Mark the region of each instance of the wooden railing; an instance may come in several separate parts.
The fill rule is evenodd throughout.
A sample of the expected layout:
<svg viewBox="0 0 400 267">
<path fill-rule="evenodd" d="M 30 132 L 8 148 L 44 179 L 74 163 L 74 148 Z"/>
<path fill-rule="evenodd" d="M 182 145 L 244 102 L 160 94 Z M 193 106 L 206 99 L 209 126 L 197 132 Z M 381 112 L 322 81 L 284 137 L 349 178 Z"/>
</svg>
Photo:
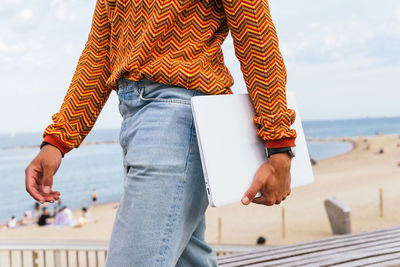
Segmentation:
<svg viewBox="0 0 400 267">
<path fill-rule="evenodd" d="M 102 244 L 0 244 L 0 267 L 11 267 L 60 267 L 64 266 L 68 267 L 73 266 L 79 267 L 83 266 L 88 267 L 99 267 L 104 266 L 107 248 L 107 243 Z"/>
<path fill-rule="evenodd" d="M 105 263 L 105 259 L 107 254 L 107 242 L 89 243 L 77 243 L 66 243 L 61 244 L 53 243 L 37 244 L 17 243 L 13 244 L 9 243 L 0 243 L 0 267 L 74 267 L 103 267 Z M 211 245 L 217 256 L 228 255 L 235 253 L 254 251 L 262 247 L 251 246 L 229 245 Z"/>
</svg>

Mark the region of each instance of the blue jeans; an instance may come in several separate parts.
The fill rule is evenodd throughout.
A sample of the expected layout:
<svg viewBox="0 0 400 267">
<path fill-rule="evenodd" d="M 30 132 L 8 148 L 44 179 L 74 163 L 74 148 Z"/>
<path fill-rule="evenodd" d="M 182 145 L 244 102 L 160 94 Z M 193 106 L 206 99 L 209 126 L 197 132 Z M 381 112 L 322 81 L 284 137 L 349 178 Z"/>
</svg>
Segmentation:
<svg viewBox="0 0 400 267">
<path fill-rule="evenodd" d="M 190 100 L 192 96 L 203 94 L 196 91 L 174 86 L 157 83 L 145 79 L 135 82 L 121 78 L 118 82 L 118 92 L 120 103 L 120 111 L 123 118 L 120 136 L 120 142 L 124 156 L 124 192 L 117 213 L 109 246 L 106 263 L 107 267 L 150 266 L 217 266 L 215 255 L 209 245 L 204 241 L 205 223 L 204 214 L 208 205 L 194 123 L 191 111 Z"/>
</svg>

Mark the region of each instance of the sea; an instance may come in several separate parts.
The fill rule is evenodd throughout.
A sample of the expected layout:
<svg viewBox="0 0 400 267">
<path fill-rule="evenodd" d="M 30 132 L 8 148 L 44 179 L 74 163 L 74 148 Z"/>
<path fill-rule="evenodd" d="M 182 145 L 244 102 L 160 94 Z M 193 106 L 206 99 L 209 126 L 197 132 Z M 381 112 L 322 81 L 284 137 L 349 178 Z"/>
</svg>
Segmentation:
<svg viewBox="0 0 400 267">
<path fill-rule="evenodd" d="M 54 178 L 53 188 L 61 192 L 62 203 L 72 209 L 76 209 L 91 205 L 91 194 L 94 189 L 98 192 L 98 204 L 118 201 L 122 194 L 123 179 L 122 166 L 122 154 L 121 149 L 117 141 L 119 136 L 119 129 L 93 130 L 84 141 L 95 144 L 82 145 L 79 149 L 74 150 L 67 154 Z M 38 145 L 41 141 L 41 132 L 34 133 L 18 133 L 0 134 L 0 224 L 6 223 L 12 215 L 22 219 L 24 211 L 33 209 L 35 202 L 25 190 L 24 171 L 26 167 L 39 150 Z M 306 137 L 314 139 L 359 136 L 367 136 L 379 134 L 400 134 L 400 117 L 393 118 L 371 118 L 344 120 L 303 121 L 303 126 Z M 347 142 L 314 142 L 307 143 L 310 156 L 316 161 L 344 153 L 352 149 L 352 144 Z M 48 204 L 51 212 L 54 204 Z"/>
</svg>

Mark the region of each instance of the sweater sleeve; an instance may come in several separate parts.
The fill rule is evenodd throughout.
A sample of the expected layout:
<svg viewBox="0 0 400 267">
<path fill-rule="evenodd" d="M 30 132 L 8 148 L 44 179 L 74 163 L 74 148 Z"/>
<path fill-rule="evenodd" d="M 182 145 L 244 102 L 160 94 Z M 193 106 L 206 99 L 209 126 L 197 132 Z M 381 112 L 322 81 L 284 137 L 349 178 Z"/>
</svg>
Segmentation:
<svg viewBox="0 0 400 267">
<path fill-rule="evenodd" d="M 266 141 L 266 147 L 279 147 L 294 146 L 296 135 L 296 131 L 289 128 L 295 119 L 295 111 L 287 108 L 286 94 L 285 90 L 286 84 L 286 71 L 282 56 L 279 50 L 276 30 L 271 17 L 268 2 L 267 0 L 223 0 L 224 9 L 229 27 L 234 41 L 235 53 L 240 63 L 246 86 L 256 112 L 254 120 L 259 126 L 257 133 L 259 137 Z"/>
<path fill-rule="evenodd" d="M 91 29 L 84 49 L 79 59 L 76 70 L 73 77 L 69 88 L 59 111 L 52 116 L 53 123 L 46 128 L 43 135 L 44 141 L 53 145 L 60 149 L 64 154 L 80 145 L 93 126 L 112 90 L 106 86 L 106 82 L 111 72 L 109 58 L 110 25 L 107 14 L 105 0 L 97 0 L 93 17 Z"/>
</svg>

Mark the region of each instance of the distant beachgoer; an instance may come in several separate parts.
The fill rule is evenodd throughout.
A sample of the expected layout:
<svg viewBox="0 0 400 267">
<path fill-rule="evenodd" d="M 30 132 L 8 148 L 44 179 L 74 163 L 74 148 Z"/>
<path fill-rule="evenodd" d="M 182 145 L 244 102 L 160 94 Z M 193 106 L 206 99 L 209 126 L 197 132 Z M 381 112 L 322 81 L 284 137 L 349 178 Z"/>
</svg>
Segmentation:
<svg viewBox="0 0 400 267">
<path fill-rule="evenodd" d="M 95 189 L 93 189 L 92 196 L 92 205 L 95 206 L 96 206 L 97 202 L 97 193 Z"/>
<path fill-rule="evenodd" d="M 264 237 L 260 236 L 257 240 L 257 243 L 255 244 L 260 245 L 265 245 L 266 243 L 266 239 Z"/>
<path fill-rule="evenodd" d="M 380 149 L 378 153 L 380 154 L 384 154 L 384 149 Z"/>
<path fill-rule="evenodd" d="M 86 207 L 82 207 L 81 211 L 82 211 L 81 215 L 78 219 L 77 224 L 76 223 L 75 227 L 81 227 L 87 223 L 91 221 L 91 217 L 89 212 L 88 211 Z"/>
<path fill-rule="evenodd" d="M 24 216 L 22 220 L 21 221 L 21 225 L 27 225 L 32 223 L 34 217 L 33 216 L 33 212 L 30 210 L 28 210 L 24 212 Z"/>
<path fill-rule="evenodd" d="M 52 124 L 45 129 L 40 151 L 26 169 L 26 188 L 33 198 L 43 202 L 53 202 L 59 198 L 61 192 L 53 191 L 53 180 L 65 154 L 78 147 L 89 133 L 111 93 L 117 92 L 123 121 L 121 129 L 121 145 L 124 152 L 124 189 L 109 244 L 105 266 L 217 266 L 215 254 L 204 239 L 205 225 L 205 213 L 208 203 L 190 100 L 197 95 L 232 95 L 233 77 L 225 64 L 221 45 L 230 33 L 254 111 L 251 123 L 257 125 L 255 133 L 265 145 L 267 154 L 254 176 L 253 183 L 247 188 L 243 188 L 242 205 L 253 203 L 270 206 L 281 203 L 290 193 L 290 172 L 297 131 L 291 128 L 297 114 L 287 106 L 286 91 L 286 69 L 267 0 L 241 1 L 218 0 L 196 1 L 161 0 L 141 1 L 97 0 L 92 21 L 92 29 L 61 107 L 52 118 Z M 220 133 L 222 138 L 228 133 Z M 225 184 L 229 191 L 229 181 Z M 63 75 L 57 72 L 50 75 Z"/>
<path fill-rule="evenodd" d="M 59 211 L 55 217 L 54 225 L 57 226 L 68 226 L 70 225 L 70 221 L 68 219 L 68 215 L 65 211 L 65 207 L 62 207 Z"/>
<path fill-rule="evenodd" d="M 310 161 L 312 165 L 316 165 L 317 163 L 316 159 L 315 161 L 310 155 Z"/>
<path fill-rule="evenodd" d="M 400 167 L 400 160 L 397 164 L 398 167 Z"/>
<path fill-rule="evenodd" d="M 49 215 L 49 211 L 46 209 L 44 209 L 42 214 L 39 218 L 38 222 L 36 223 L 40 226 L 45 226 L 50 224 L 46 220 L 52 217 Z"/>
<path fill-rule="evenodd" d="M 40 217 L 41 213 L 40 204 L 37 202 L 35 202 L 34 207 L 34 213 L 35 211 L 34 216 L 34 218 L 38 219 Z"/>
<path fill-rule="evenodd" d="M 53 211 L 52 215 L 54 218 L 57 214 L 57 213 L 61 211 L 62 205 L 61 207 L 62 203 L 61 198 L 60 200 L 59 198 L 53 207 Z"/>
<path fill-rule="evenodd" d="M 58 199 L 56 203 L 56 205 L 59 211 L 61 209 L 62 205 L 62 200 L 60 199 Z"/>
<path fill-rule="evenodd" d="M 12 216 L 8 222 L 7 225 L 8 228 L 16 228 L 17 226 L 17 221 L 16 216 Z"/>
<path fill-rule="evenodd" d="M 82 210 L 81 217 L 85 218 L 89 223 L 91 220 L 91 215 L 86 207 L 82 207 L 81 212 Z"/>
<path fill-rule="evenodd" d="M 73 224 L 73 218 L 72 211 L 66 206 L 63 207 L 63 212 L 65 213 L 67 217 L 67 221 L 69 225 Z"/>
<path fill-rule="evenodd" d="M 53 206 L 53 210 L 52 215 L 54 217 L 57 215 L 60 210 L 57 206 Z"/>
</svg>

